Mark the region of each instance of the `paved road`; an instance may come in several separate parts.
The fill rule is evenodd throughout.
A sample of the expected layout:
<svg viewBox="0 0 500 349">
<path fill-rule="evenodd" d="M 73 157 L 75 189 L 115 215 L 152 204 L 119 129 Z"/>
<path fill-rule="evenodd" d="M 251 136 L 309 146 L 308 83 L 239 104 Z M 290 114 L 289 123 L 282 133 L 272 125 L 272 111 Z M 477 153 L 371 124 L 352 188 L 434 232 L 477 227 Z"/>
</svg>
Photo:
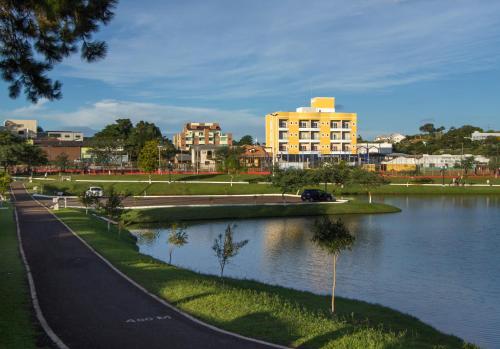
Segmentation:
<svg viewBox="0 0 500 349">
<path fill-rule="evenodd" d="M 17 182 L 12 189 L 15 195 L 24 250 L 31 269 L 42 312 L 51 328 L 67 346 L 73 349 L 82 348 L 163 348 L 271 348 L 266 346 L 215 331 L 190 320 L 167 307 L 141 291 L 113 270 L 93 253 L 60 222 L 43 207 L 37 204 Z"/>
<path fill-rule="evenodd" d="M 124 200 L 124 206 L 128 207 L 141 206 L 150 206 L 173 205 L 183 206 L 184 205 L 223 205 L 246 204 L 258 204 L 281 203 L 284 201 L 280 194 L 275 196 L 235 196 L 219 197 L 215 196 L 211 197 L 195 197 L 191 196 L 163 197 L 138 197 L 128 198 Z M 68 206 L 81 206 L 78 199 L 68 198 L 67 203 Z M 301 201 L 299 197 L 294 197 L 286 196 L 286 203 L 300 203 Z M 51 199 L 41 199 L 40 201 L 49 206 L 53 204 Z"/>
</svg>

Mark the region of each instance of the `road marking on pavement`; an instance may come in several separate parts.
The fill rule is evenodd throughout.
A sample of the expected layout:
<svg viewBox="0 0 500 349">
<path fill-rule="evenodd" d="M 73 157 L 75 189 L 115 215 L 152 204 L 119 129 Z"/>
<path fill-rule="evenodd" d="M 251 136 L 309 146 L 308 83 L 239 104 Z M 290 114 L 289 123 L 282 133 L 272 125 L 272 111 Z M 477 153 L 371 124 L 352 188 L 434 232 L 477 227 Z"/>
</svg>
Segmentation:
<svg viewBox="0 0 500 349">
<path fill-rule="evenodd" d="M 152 321 L 161 320 L 170 320 L 172 319 L 171 316 L 167 315 L 156 315 L 158 316 L 153 316 L 141 318 L 131 318 L 126 320 L 125 323 L 139 323 Z"/>
</svg>

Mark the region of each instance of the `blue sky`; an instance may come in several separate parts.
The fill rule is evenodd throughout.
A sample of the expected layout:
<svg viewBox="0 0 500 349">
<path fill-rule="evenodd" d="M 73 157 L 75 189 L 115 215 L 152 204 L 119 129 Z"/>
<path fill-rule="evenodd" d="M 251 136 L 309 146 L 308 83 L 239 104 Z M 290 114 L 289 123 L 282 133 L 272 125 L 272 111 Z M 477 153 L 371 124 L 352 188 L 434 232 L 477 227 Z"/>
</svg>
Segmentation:
<svg viewBox="0 0 500 349">
<path fill-rule="evenodd" d="M 308 104 L 311 96 L 335 96 L 343 111 L 358 112 L 359 133 L 367 138 L 390 132 L 414 133 L 423 122 L 431 122 L 448 127 L 471 123 L 484 128 L 500 129 L 500 1 L 423 0 L 309 1 L 298 0 L 210 1 L 122 1 L 118 5 L 115 19 L 99 33 L 98 38 L 108 41 L 109 53 L 105 60 L 91 64 L 83 63 L 76 54 L 54 69 L 51 76 L 63 82 L 63 99 L 55 102 L 41 101 L 33 106 L 22 97 L 14 101 L 8 98 L 5 84 L 0 81 L 0 118 L 37 118 L 45 129 L 69 129 L 83 126 L 98 129 L 117 118 L 128 117 L 135 121 L 142 119 L 155 122 L 166 135 L 176 132 L 188 121 L 219 121 L 224 129 L 238 136 L 249 133 L 262 140 L 264 136 L 264 114 L 279 110 L 291 110 Z"/>
</svg>

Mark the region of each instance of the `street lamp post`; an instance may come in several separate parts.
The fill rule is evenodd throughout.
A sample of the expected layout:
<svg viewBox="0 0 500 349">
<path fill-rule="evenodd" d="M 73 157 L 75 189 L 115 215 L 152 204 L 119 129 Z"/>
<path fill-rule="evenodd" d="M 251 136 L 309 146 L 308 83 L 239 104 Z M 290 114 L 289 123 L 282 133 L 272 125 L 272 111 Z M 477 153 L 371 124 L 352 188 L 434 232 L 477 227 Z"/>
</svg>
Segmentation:
<svg viewBox="0 0 500 349">
<path fill-rule="evenodd" d="M 162 146 L 160 145 L 156 146 L 158 147 L 158 174 L 161 174 L 161 150 Z"/>
</svg>

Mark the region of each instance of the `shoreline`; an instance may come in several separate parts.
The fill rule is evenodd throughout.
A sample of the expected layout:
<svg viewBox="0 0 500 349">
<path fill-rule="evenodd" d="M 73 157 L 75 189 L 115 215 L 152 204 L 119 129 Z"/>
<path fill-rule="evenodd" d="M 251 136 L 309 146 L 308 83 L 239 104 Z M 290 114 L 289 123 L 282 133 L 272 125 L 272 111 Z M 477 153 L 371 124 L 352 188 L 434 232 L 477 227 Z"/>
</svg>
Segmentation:
<svg viewBox="0 0 500 349">
<path fill-rule="evenodd" d="M 376 203 L 369 204 L 361 201 L 353 200 L 341 204 L 329 203 L 294 204 L 294 205 L 279 204 L 271 205 L 220 206 L 188 207 L 184 206 L 164 208 L 154 208 L 127 210 L 122 216 L 122 220 L 126 225 L 148 223 L 161 223 L 177 221 L 209 220 L 220 219 L 238 219 L 261 218 L 284 217 L 317 216 L 343 214 L 371 214 L 396 213 L 402 211 L 399 208 L 388 204 Z"/>
</svg>

